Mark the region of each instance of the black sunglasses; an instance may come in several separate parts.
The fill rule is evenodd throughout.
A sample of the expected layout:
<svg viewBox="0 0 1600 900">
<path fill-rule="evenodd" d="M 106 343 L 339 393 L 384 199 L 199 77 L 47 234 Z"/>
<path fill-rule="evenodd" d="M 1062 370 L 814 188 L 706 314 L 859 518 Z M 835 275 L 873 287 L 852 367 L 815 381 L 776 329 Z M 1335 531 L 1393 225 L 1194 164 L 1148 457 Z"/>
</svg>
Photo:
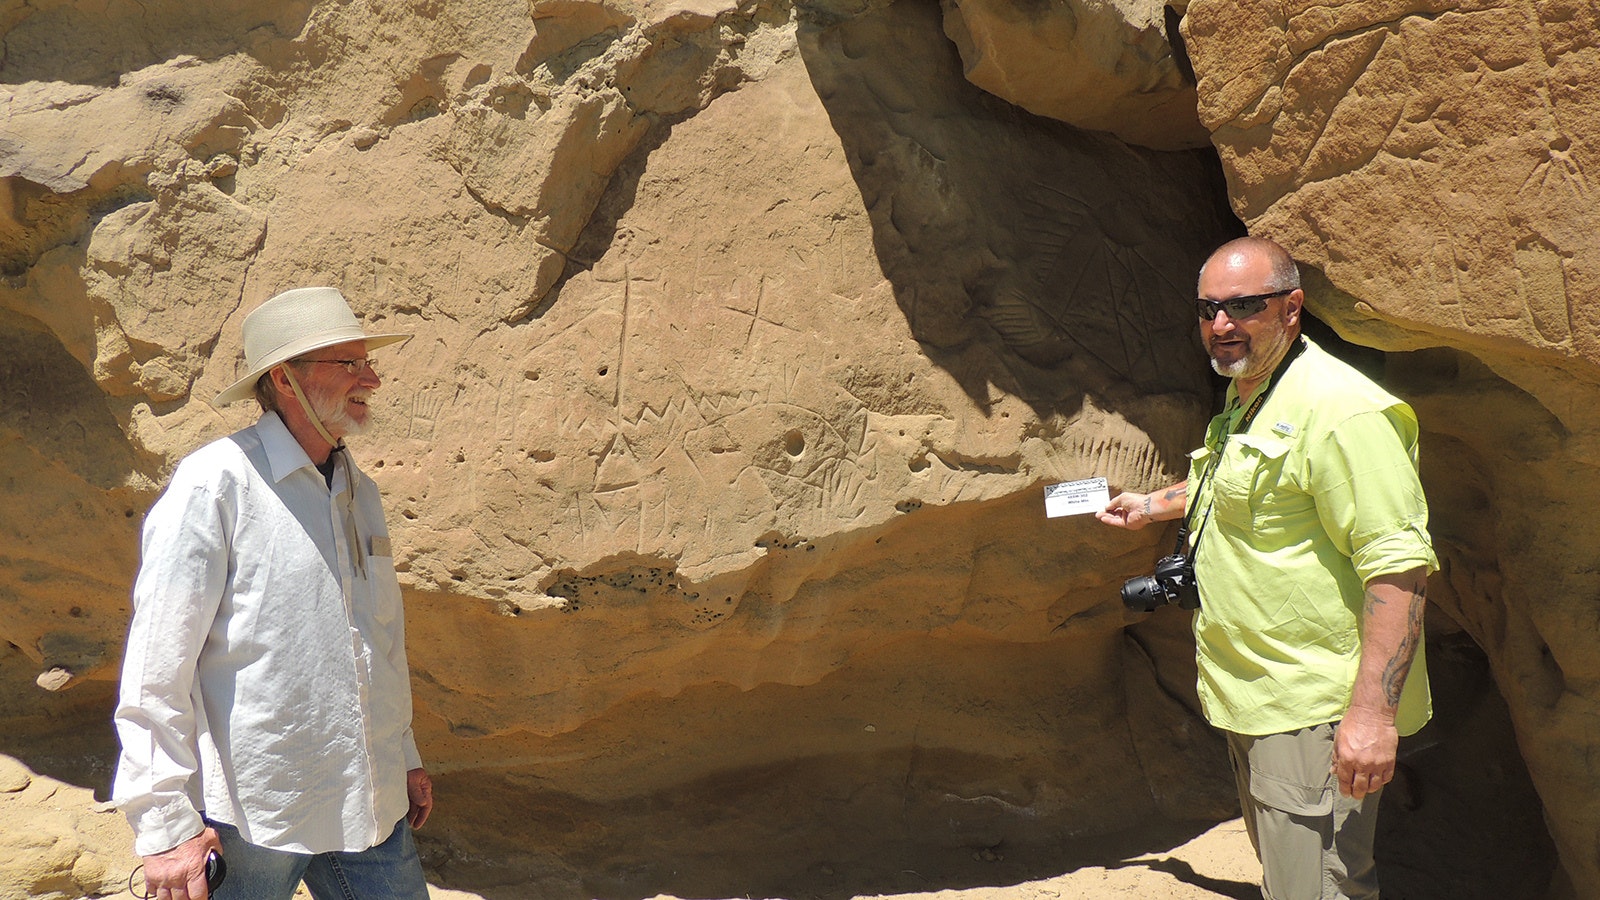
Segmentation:
<svg viewBox="0 0 1600 900">
<path fill-rule="evenodd" d="M 1202 320 L 1213 321 L 1218 313 L 1225 310 L 1230 319 L 1238 320 L 1257 314 L 1266 308 L 1268 299 L 1293 293 L 1293 288 L 1266 293 L 1229 298 L 1225 300 L 1215 301 L 1200 298 L 1195 301 L 1198 314 Z"/>
</svg>

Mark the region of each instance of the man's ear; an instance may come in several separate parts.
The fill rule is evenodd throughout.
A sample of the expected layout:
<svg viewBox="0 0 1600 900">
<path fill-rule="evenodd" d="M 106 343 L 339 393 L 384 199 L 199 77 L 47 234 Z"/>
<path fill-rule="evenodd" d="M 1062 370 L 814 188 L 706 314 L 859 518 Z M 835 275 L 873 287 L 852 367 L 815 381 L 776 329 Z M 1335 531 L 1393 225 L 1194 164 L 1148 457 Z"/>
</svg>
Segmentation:
<svg viewBox="0 0 1600 900">
<path fill-rule="evenodd" d="M 1304 295 L 1302 290 L 1297 288 L 1286 297 L 1285 312 L 1286 325 L 1296 326 L 1299 324 L 1300 314 L 1304 304 Z"/>
<path fill-rule="evenodd" d="M 299 405 L 284 369 L 286 364 L 280 363 L 269 370 L 268 375 L 275 394 L 282 401 L 293 401 L 295 406 Z M 284 403 L 280 402 L 281 409 Z"/>
</svg>

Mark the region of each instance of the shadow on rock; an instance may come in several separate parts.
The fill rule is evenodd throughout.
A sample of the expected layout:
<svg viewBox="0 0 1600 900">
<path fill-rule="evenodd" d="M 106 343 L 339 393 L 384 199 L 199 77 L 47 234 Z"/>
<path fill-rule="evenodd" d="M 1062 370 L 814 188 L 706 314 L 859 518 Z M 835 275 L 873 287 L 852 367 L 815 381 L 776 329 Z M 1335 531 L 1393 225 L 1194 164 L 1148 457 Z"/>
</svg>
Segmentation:
<svg viewBox="0 0 1600 900">
<path fill-rule="evenodd" d="M 938 6 L 904 0 L 859 16 L 841 19 L 816 6 L 803 8 L 799 42 L 804 62 L 843 146 L 872 223 L 875 251 L 913 333 L 929 355 L 981 402 L 993 386 L 1026 399 L 1040 413 L 1072 414 L 1085 396 L 1118 411 L 1161 441 L 1173 429 L 1139 409 L 1149 395 L 1190 394 L 1198 417 L 1209 407 L 1211 388 L 1190 305 L 1196 271 L 1210 250 L 1243 230 L 1228 208 L 1220 165 L 1211 150 L 1160 154 L 1026 113 L 966 83 L 955 47 L 941 33 Z"/>
</svg>

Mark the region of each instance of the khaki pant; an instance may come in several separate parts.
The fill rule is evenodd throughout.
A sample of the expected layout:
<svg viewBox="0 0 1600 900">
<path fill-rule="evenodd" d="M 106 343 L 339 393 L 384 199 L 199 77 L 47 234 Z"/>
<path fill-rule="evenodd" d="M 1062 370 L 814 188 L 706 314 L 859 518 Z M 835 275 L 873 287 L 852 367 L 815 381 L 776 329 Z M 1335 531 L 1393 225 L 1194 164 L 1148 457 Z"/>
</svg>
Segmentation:
<svg viewBox="0 0 1600 900">
<path fill-rule="evenodd" d="M 1256 737 L 1227 733 L 1245 824 L 1263 867 L 1263 897 L 1267 900 L 1377 900 L 1379 893 L 1373 855 L 1379 793 L 1370 794 L 1359 802 L 1340 793 L 1331 769 L 1335 726 L 1330 723 L 1289 733 Z"/>
</svg>

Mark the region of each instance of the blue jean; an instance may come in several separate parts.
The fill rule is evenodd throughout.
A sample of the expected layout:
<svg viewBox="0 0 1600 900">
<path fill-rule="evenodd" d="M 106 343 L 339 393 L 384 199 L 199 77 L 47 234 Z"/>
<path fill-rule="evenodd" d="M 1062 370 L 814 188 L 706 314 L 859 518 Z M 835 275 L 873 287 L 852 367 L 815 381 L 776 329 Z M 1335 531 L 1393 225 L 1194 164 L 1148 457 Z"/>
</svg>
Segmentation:
<svg viewBox="0 0 1600 900">
<path fill-rule="evenodd" d="M 245 842 L 236 828 L 223 823 L 211 822 L 221 841 L 228 873 L 214 896 L 219 900 L 289 900 L 302 880 L 316 900 L 428 900 L 428 891 L 410 826 L 403 818 L 383 843 L 359 852 L 329 852 L 312 855 L 271 849 Z"/>
</svg>

